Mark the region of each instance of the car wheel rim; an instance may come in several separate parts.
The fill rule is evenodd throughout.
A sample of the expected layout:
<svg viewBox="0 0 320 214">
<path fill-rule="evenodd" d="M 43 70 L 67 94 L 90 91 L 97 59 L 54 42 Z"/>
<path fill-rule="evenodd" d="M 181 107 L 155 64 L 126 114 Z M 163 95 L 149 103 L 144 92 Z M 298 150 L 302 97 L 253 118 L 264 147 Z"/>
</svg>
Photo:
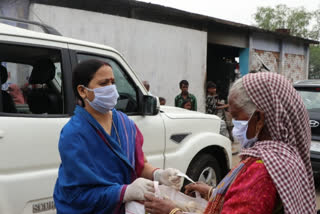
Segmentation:
<svg viewBox="0 0 320 214">
<path fill-rule="evenodd" d="M 211 186 L 215 187 L 217 184 L 217 180 L 215 170 L 211 167 L 206 167 L 201 173 L 198 180 L 203 182 Z"/>
</svg>

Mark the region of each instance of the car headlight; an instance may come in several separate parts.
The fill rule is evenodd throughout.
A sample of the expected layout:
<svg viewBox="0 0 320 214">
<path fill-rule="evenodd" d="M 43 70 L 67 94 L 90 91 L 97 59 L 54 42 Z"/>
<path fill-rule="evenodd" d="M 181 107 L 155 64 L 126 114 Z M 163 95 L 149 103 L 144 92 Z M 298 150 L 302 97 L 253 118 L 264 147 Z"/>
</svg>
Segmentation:
<svg viewBox="0 0 320 214">
<path fill-rule="evenodd" d="M 313 141 L 312 140 L 310 149 L 311 151 L 320 152 L 320 142 Z"/>
</svg>

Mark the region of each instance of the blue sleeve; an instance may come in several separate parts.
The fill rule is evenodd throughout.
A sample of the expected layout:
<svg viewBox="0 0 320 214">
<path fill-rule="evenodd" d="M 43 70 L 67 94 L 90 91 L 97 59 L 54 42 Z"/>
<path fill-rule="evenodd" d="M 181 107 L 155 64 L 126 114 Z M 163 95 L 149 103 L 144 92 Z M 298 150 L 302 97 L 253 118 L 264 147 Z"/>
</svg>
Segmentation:
<svg viewBox="0 0 320 214">
<path fill-rule="evenodd" d="M 124 193 L 126 185 L 115 185 L 107 187 L 75 187 L 70 189 L 70 191 L 75 191 L 78 193 L 75 198 L 68 202 L 65 201 L 61 203 L 56 204 L 56 208 L 58 212 L 62 214 L 67 213 L 65 214 L 75 213 L 79 214 L 94 213 L 115 213 L 114 211 L 120 208 L 122 204 L 122 196 L 120 202 L 119 199 L 121 197 L 114 197 L 118 195 L 119 191 Z M 120 190 L 123 189 L 123 191 Z"/>
<path fill-rule="evenodd" d="M 113 213 L 119 204 L 122 204 L 122 200 L 126 185 L 120 185 L 120 184 L 107 181 L 104 177 L 99 174 L 99 169 L 95 168 L 94 150 L 88 148 L 92 142 L 87 142 L 88 140 L 84 138 L 85 135 L 90 133 L 65 134 L 62 130 L 59 143 L 59 150 L 62 163 L 59 172 L 59 177 L 56 186 L 54 196 L 58 213 Z"/>
</svg>

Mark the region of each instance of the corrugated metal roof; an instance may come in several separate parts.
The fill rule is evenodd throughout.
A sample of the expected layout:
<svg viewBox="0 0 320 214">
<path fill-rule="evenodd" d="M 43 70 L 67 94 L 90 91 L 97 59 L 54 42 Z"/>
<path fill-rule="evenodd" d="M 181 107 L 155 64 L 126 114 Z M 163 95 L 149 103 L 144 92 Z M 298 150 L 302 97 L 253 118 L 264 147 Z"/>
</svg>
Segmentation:
<svg viewBox="0 0 320 214">
<path fill-rule="evenodd" d="M 65 0 L 31 0 L 31 3 L 37 3 L 49 5 L 65 7 L 90 11 L 103 13 L 125 17 L 166 24 L 190 28 L 209 32 L 214 30 L 216 26 L 244 31 L 249 33 L 256 32 L 272 35 L 278 38 L 307 43 L 318 44 L 320 43 L 317 41 L 308 39 L 289 35 L 277 32 L 265 30 L 257 27 L 234 22 L 188 12 L 177 9 L 159 5 L 131 0 L 79 0 L 75 1 Z"/>
</svg>

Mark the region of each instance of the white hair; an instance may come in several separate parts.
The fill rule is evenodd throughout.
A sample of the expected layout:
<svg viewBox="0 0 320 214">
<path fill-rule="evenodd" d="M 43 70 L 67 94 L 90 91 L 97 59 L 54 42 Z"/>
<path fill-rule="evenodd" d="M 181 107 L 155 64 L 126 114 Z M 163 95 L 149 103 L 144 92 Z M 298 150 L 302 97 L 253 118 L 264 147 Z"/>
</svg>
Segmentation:
<svg viewBox="0 0 320 214">
<path fill-rule="evenodd" d="M 229 96 L 234 98 L 234 102 L 237 106 L 238 107 L 244 110 L 248 115 L 252 115 L 257 108 L 250 98 L 243 85 L 243 81 L 241 80 L 244 78 L 240 78 L 234 83 L 230 90 Z"/>
</svg>

